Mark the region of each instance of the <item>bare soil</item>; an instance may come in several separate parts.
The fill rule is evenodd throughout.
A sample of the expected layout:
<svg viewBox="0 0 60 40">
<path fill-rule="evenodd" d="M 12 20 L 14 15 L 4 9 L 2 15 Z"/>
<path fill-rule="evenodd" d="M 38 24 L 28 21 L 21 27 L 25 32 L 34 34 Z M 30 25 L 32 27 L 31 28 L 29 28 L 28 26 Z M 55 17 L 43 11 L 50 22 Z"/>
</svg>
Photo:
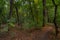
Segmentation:
<svg viewBox="0 0 60 40">
<path fill-rule="evenodd" d="M 8 33 L 1 36 L 0 39 L 1 40 L 55 40 L 54 37 L 54 35 L 50 34 L 49 35 L 50 30 L 51 32 L 53 28 L 49 27 L 43 27 L 42 30 L 38 29 L 32 29 L 31 31 L 23 30 L 19 30 L 15 28 L 11 28 L 9 32 Z M 58 40 L 60 39 L 60 34 L 59 32 L 57 39 L 58 37 Z M 49 32 L 47 32 L 48 30 Z"/>
</svg>

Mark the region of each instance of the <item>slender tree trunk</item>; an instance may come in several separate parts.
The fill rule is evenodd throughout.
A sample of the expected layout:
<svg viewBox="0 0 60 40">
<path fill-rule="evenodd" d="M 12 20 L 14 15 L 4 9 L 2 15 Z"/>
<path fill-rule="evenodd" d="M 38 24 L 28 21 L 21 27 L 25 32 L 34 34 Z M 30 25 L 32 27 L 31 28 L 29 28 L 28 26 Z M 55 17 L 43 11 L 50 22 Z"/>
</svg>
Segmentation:
<svg viewBox="0 0 60 40">
<path fill-rule="evenodd" d="M 10 19 L 13 11 L 13 1 L 15 0 L 10 0 L 10 13 L 9 11 L 8 21 Z"/>
<path fill-rule="evenodd" d="M 56 37 L 58 33 L 58 27 L 56 23 L 57 14 L 57 10 L 58 6 L 56 4 L 54 0 L 52 0 L 53 3 L 55 7 L 55 9 L 54 13 L 55 11 L 54 16 L 54 20 L 53 20 L 55 27 L 56 33 Z"/>
<path fill-rule="evenodd" d="M 55 11 L 54 20 L 53 21 L 55 25 L 56 35 L 57 37 L 58 31 L 58 27 L 56 23 L 56 19 L 57 11 L 57 4 L 55 7 Z"/>
<path fill-rule="evenodd" d="M 19 19 L 18 8 L 15 6 L 17 18 L 17 20 L 18 26 L 20 24 Z"/>
<path fill-rule="evenodd" d="M 43 26 L 45 26 L 46 22 L 46 15 L 47 17 L 46 11 L 47 13 L 46 8 L 46 0 L 43 0 Z"/>
<path fill-rule="evenodd" d="M 12 15 L 13 11 L 13 4 L 14 0 L 10 0 L 10 9 L 8 17 L 8 23 L 10 22 L 10 19 Z M 8 27 L 8 32 L 10 29 L 10 27 Z M 9 25 L 10 24 L 8 24 L 8 25 Z"/>
</svg>

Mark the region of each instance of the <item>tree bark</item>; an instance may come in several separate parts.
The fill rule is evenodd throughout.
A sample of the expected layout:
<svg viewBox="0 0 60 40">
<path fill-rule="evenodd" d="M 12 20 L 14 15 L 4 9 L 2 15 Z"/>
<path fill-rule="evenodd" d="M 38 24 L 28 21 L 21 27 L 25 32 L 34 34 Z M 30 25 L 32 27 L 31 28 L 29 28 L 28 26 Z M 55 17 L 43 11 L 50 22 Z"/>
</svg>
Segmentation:
<svg viewBox="0 0 60 40">
<path fill-rule="evenodd" d="M 10 19 L 13 11 L 13 1 L 15 0 L 10 0 L 10 11 L 8 17 L 8 21 Z"/>
<path fill-rule="evenodd" d="M 10 0 L 10 10 L 8 16 L 8 24 L 9 26 L 10 19 L 12 15 L 13 11 L 13 4 L 14 0 Z M 10 29 L 10 27 L 8 27 L 8 32 Z"/>
<path fill-rule="evenodd" d="M 43 0 L 43 26 L 45 26 L 47 19 L 46 18 L 47 14 L 46 7 L 46 0 Z"/>
<path fill-rule="evenodd" d="M 15 6 L 17 18 L 17 20 L 18 26 L 20 24 L 19 19 L 18 8 Z"/>
<path fill-rule="evenodd" d="M 56 33 L 55 37 L 57 37 L 58 31 L 58 27 L 56 23 L 57 13 L 58 4 L 57 6 L 54 0 L 52 0 L 53 3 L 55 8 L 54 13 L 54 18 L 53 22 L 55 26 L 55 29 Z"/>
</svg>

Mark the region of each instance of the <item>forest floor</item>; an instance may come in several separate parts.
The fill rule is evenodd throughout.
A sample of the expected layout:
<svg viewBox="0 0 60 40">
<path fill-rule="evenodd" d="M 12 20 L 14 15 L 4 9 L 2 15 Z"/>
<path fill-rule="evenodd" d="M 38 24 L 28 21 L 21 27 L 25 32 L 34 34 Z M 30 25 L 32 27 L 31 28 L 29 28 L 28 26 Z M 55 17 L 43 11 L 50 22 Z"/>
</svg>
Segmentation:
<svg viewBox="0 0 60 40">
<path fill-rule="evenodd" d="M 9 32 L 7 32 L 9 33 L 1 36 L 3 37 L 0 37 L 0 40 L 56 40 L 54 39 L 54 35 L 49 34 L 50 35 L 46 38 L 48 39 L 44 38 L 45 39 L 41 38 L 43 39 L 40 38 L 45 35 L 46 37 L 48 34 L 45 34 L 46 30 L 47 32 L 49 28 L 47 30 L 47 26 L 46 28 L 42 28 L 42 30 L 38 29 L 26 30 L 19 30 L 15 28 L 11 28 Z M 57 40 L 60 40 L 60 31 L 57 38 L 59 39 Z"/>
</svg>

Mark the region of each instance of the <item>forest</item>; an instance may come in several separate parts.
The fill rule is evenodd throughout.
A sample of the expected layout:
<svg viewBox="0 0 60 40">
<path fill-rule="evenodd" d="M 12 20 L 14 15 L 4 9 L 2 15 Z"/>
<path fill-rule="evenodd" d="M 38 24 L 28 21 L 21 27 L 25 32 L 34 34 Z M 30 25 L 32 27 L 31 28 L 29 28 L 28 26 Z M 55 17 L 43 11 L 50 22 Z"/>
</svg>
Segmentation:
<svg viewBox="0 0 60 40">
<path fill-rule="evenodd" d="M 0 0 L 0 40 L 60 40 L 60 1 L 58 0 Z"/>
</svg>

